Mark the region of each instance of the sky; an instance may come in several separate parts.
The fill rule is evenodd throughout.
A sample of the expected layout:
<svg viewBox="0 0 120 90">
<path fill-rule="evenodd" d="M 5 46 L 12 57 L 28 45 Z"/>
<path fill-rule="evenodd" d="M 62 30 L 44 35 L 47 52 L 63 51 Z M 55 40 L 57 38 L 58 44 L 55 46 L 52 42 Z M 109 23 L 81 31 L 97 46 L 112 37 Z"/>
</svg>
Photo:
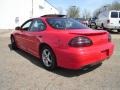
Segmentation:
<svg viewBox="0 0 120 90">
<path fill-rule="evenodd" d="M 97 9 L 104 5 L 109 4 L 110 4 L 115 1 L 116 1 L 120 2 L 120 0 L 47 0 L 47 1 L 58 9 L 62 10 L 64 14 L 66 13 L 67 9 L 71 6 L 78 6 L 79 7 L 81 12 L 83 12 L 86 8 L 87 11 L 91 12 L 91 16 L 93 12 Z"/>
</svg>

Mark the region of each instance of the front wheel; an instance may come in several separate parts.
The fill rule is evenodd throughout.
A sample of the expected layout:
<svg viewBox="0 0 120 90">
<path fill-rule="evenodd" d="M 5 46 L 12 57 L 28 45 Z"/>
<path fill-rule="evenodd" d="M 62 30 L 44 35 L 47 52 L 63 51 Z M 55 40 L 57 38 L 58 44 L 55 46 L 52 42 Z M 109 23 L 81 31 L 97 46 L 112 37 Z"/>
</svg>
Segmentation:
<svg viewBox="0 0 120 90">
<path fill-rule="evenodd" d="M 12 35 L 11 37 L 11 46 L 13 50 L 16 50 L 17 48 L 16 42 L 14 37 Z"/>
<path fill-rule="evenodd" d="M 53 53 L 52 49 L 47 46 L 44 46 L 42 49 L 41 53 L 42 63 L 47 70 L 51 70 L 55 69 L 56 65 L 57 66 L 56 62 L 56 58 L 54 53 Z"/>
</svg>

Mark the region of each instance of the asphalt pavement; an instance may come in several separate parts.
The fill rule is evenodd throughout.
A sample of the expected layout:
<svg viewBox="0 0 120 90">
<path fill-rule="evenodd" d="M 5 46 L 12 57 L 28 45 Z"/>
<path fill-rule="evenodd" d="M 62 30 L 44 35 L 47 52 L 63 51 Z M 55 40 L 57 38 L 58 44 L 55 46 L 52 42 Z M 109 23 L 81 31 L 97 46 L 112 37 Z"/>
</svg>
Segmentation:
<svg viewBox="0 0 120 90">
<path fill-rule="evenodd" d="M 103 62 L 102 65 L 96 66 L 87 70 L 70 70 L 61 68 L 57 68 L 57 69 L 51 72 L 44 69 L 40 61 L 40 60 L 25 52 L 21 50 L 13 51 L 11 48 L 9 37 L 9 36 L 11 32 L 12 31 L 0 34 L 0 90 L 120 90 L 120 34 L 114 33 L 112 35 L 113 41 L 115 45 L 115 49 L 114 53 L 111 58 Z"/>
</svg>

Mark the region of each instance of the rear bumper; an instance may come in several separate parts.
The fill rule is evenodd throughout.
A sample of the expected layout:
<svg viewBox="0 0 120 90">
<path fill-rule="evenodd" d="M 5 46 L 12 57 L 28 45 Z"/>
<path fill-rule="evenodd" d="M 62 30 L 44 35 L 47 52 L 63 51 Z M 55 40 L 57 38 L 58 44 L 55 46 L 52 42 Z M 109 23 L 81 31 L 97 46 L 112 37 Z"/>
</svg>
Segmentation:
<svg viewBox="0 0 120 90">
<path fill-rule="evenodd" d="M 79 49 L 77 48 L 71 48 L 64 50 L 66 49 L 58 49 L 57 52 L 56 57 L 57 55 L 57 60 L 58 66 L 70 69 L 79 69 L 87 65 L 88 65 L 101 62 L 106 59 L 110 57 L 113 53 L 113 51 L 114 45 L 111 43 L 109 43 L 104 45 L 98 46 L 88 47 Z"/>
<path fill-rule="evenodd" d="M 118 25 L 112 24 L 108 24 L 107 23 L 106 28 L 113 30 L 116 29 L 114 30 L 119 29 L 120 29 L 120 24 Z"/>
</svg>

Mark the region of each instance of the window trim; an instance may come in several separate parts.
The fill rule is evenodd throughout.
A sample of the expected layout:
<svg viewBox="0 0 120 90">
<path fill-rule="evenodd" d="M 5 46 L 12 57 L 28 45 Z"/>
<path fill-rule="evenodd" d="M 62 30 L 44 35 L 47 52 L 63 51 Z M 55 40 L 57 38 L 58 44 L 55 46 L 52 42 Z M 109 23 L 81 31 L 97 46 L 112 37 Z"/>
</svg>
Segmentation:
<svg viewBox="0 0 120 90">
<path fill-rule="evenodd" d="M 120 12 L 118 12 L 119 14 L 119 19 L 120 17 Z"/>
<path fill-rule="evenodd" d="M 21 25 L 21 28 L 23 31 L 29 31 L 30 28 L 33 22 L 33 19 L 30 19 L 26 21 Z M 29 22 L 31 21 L 31 23 L 28 29 L 28 30 L 24 30 L 23 27 L 23 26 Z"/>
</svg>

